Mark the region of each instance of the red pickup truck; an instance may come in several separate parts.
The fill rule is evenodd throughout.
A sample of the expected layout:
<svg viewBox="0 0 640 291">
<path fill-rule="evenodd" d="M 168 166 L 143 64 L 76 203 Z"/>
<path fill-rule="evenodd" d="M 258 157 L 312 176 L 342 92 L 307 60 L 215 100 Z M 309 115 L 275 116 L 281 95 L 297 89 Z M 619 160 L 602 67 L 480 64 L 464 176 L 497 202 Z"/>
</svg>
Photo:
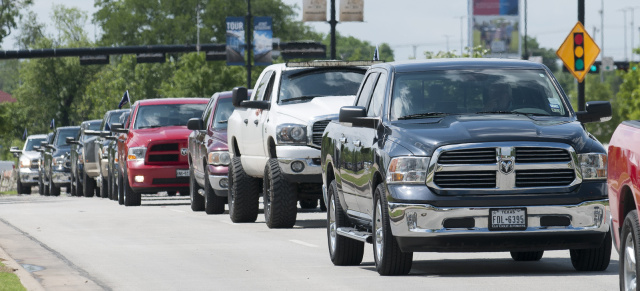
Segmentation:
<svg viewBox="0 0 640 291">
<path fill-rule="evenodd" d="M 119 193 L 123 193 L 125 206 L 139 206 L 141 202 L 141 194 L 155 194 L 162 191 L 166 191 L 171 195 L 175 195 L 179 191 L 181 195 L 189 194 L 189 167 L 187 158 L 188 152 L 188 136 L 191 131 L 186 128 L 188 119 L 201 116 L 209 100 L 208 98 L 165 98 L 140 100 L 134 103 L 131 109 L 131 117 L 126 125 L 113 123 L 111 130 L 118 133 L 125 133 L 118 137 L 118 161 L 120 170 L 119 184 Z"/>
<path fill-rule="evenodd" d="M 608 169 L 607 180 L 610 205 L 612 234 L 614 238 L 614 244 L 619 253 L 620 279 L 620 290 L 636 290 L 636 281 L 638 274 L 638 266 L 637 262 L 640 258 L 640 224 L 638 216 L 640 205 L 638 200 L 640 193 L 640 120 L 625 121 L 618 126 L 611 139 L 608 151 Z"/>
</svg>

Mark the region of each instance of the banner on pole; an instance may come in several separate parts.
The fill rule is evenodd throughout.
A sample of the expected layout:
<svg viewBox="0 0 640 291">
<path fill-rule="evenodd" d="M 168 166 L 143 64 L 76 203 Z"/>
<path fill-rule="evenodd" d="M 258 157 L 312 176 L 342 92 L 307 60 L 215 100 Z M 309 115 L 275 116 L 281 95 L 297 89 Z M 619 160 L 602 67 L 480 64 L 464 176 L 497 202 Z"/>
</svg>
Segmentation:
<svg viewBox="0 0 640 291">
<path fill-rule="evenodd" d="M 520 58 L 521 54 L 521 46 L 519 28 L 520 21 L 519 6 L 519 0 L 471 0 L 473 26 L 472 24 L 473 47 L 480 46 L 490 51 L 486 57 Z"/>
<path fill-rule="evenodd" d="M 267 66 L 272 64 L 272 58 L 273 42 L 272 21 L 272 17 L 254 17 L 253 24 L 254 22 L 253 40 L 254 64 L 257 66 Z"/>
<path fill-rule="evenodd" d="M 302 21 L 305 22 L 321 21 L 323 22 L 327 21 L 327 0 L 303 0 L 303 17 Z"/>
<path fill-rule="evenodd" d="M 244 56 L 245 48 L 245 38 L 244 21 L 244 17 L 226 17 L 226 57 L 228 66 L 244 66 L 245 64 Z"/>
<path fill-rule="evenodd" d="M 340 5 L 340 9 L 339 22 L 363 22 L 364 0 L 341 0 Z"/>
</svg>

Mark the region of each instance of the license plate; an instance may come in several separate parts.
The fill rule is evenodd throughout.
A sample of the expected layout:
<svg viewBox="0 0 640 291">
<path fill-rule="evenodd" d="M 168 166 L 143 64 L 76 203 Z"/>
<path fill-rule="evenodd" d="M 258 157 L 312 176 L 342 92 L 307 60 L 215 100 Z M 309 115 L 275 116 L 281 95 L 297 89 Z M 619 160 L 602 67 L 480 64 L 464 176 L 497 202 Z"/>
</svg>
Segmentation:
<svg viewBox="0 0 640 291">
<path fill-rule="evenodd" d="M 489 222 L 489 230 L 495 231 L 506 230 L 525 230 L 527 227 L 527 219 L 526 208 L 502 208 L 498 209 L 490 209 Z"/>
<path fill-rule="evenodd" d="M 189 177 L 190 175 L 189 170 L 187 169 L 176 169 L 176 177 Z"/>
</svg>

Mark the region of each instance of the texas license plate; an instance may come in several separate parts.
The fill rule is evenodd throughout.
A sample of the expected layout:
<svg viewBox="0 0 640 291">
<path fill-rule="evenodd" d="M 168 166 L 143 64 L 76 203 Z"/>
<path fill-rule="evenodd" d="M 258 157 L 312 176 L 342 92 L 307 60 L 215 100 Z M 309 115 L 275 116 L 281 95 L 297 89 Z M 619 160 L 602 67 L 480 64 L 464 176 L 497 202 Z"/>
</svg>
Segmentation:
<svg viewBox="0 0 640 291">
<path fill-rule="evenodd" d="M 176 169 L 176 177 L 189 177 L 190 175 L 189 170 L 187 169 Z"/>
<path fill-rule="evenodd" d="M 494 209 L 490 209 L 489 222 L 489 230 L 498 231 L 505 230 L 525 230 L 527 227 L 527 217 L 526 208 L 498 208 Z"/>
</svg>

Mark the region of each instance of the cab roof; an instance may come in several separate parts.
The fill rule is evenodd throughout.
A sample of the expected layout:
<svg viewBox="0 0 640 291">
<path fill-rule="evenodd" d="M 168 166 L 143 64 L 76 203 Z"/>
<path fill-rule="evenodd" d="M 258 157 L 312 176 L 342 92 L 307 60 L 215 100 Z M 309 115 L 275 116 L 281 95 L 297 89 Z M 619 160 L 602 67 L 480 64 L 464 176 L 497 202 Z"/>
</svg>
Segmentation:
<svg viewBox="0 0 640 291">
<path fill-rule="evenodd" d="M 542 64 L 528 61 L 509 59 L 487 58 L 446 58 L 444 59 L 435 59 L 393 62 L 373 65 L 372 68 L 386 68 L 394 71 L 398 73 L 427 71 L 442 70 L 485 69 L 545 69 L 546 67 Z"/>
<path fill-rule="evenodd" d="M 141 100 L 134 102 L 141 106 L 154 105 L 177 104 L 200 104 L 204 103 L 205 104 L 209 102 L 209 98 L 158 98 L 154 99 L 147 99 Z"/>
</svg>

